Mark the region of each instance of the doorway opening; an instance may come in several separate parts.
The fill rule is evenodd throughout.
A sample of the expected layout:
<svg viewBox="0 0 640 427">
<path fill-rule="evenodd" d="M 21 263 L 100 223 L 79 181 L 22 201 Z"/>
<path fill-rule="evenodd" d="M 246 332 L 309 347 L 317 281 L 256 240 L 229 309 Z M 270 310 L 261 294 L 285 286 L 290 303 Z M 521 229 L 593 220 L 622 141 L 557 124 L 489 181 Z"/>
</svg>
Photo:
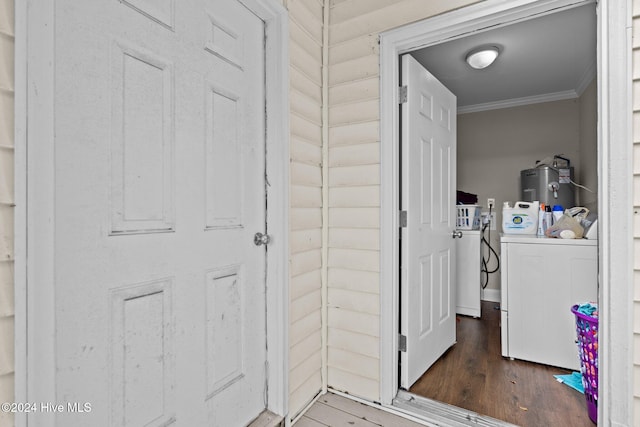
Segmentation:
<svg viewBox="0 0 640 427">
<path fill-rule="evenodd" d="M 399 187 L 397 178 L 400 174 L 398 140 L 399 118 L 398 109 L 395 105 L 398 99 L 397 89 L 399 78 L 398 59 L 401 54 L 459 39 L 478 32 L 524 21 L 536 17 L 592 3 L 559 1 L 545 3 L 524 1 L 515 1 L 507 5 L 497 6 L 493 3 L 473 6 L 439 17 L 428 19 L 428 25 L 420 22 L 381 35 L 381 94 L 382 174 L 382 214 L 381 223 L 382 233 L 381 278 L 383 285 L 381 292 L 381 331 L 382 341 L 381 364 L 381 403 L 390 405 L 398 392 L 399 308 L 399 254 L 387 248 L 397 248 L 398 226 L 400 222 Z M 610 171 L 606 161 L 615 143 L 611 138 L 613 130 L 607 121 L 614 110 L 627 115 L 628 95 L 623 95 L 624 88 L 615 89 L 615 80 L 627 80 L 626 71 L 613 77 L 614 69 L 610 54 L 603 46 L 601 40 L 611 36 L 608 24 L 616 19 L 608 14 L 609 6 L 600 3 L 598 14 L 597 52 L 598 60 L 598 81 L 597 85 L 598 101 L 597 163 L 600 173 L 597 186 L 601 199 L 598 205 L 601 221 L 599 257 L 600 261 L 599 276 L 599 299 L 604 305 L 601 309 L 601 323 L 604 319 L 614 323 L 623 319 L 617 317 L 617 309 L 628 314 L 631 306 L 621 298 L 612 300 L 610 287 L 612 271 L 621 268 L 629 271 L 629 260 L 623 260 L 617 268 L 612 265 L 610 253 L 617 251 L 609 242 L 611 225 L 606 222 L 607 214 L 616 202 L 605 198 L 614 177 L 617 173 Z M 601 371 L 600 416 L 611 408 L 615 391 L 610 385 L 619 381 L 628 384 L 622 377 L 627 374 L 630 354 L 625 354 L 626 359 L 611 364 L 627 366 L 618 372 L 614 369 Z M 601 334 L 601 365 L 609 357 L 608 346 L 617 339 L 624 340 L 621 334 Z M 608 97 L 621 97 L 620 102 L 614 107 L 603 104 L 602 94 Z M 619 129 L 624 142 L 630 140 L 630 132 Z M 616 18 L 622 20 L 626 15 L 622 14 Z M 517 187 L 517 175 L 512 179 Z"/>
<path fill-rule="evenodd" d="M 400 354 L 400 387 L 418 395 L 520 425 L 552 425 L 568 418 L 588 423 L 583 397 L 565 386 L 559 386 L 552 375 L 566 375 L 580 370 L 575 341 L 575 323 L 569 308 L 574 303 L 597 300 L 597 240 L 585 247 L 577 243 L 555 255 L 568 268 L 578 255 L 592 260 L 577 284 L 577 271 L 561 279 L 562 273 L 551 274 L 553 261 L 548 258 L 545 269 L 528 268 L 546 254 L 557 251 L 556 239 L 546 241 L 544 246 L 519 243 L 540 252 L 526 255 L 526 266 L 501 253 L 502 211 L 495 207 L 533 199 L 521 198 L 520 171 L 535 167 L 537 161 L 559 155 L 575 170 L 572 181 L 597 189 L 596 40 L 595 4 L 587 4 L 495 28 L 403 54 L 400 86 L 407 87 L 408 101 L 401 106 L 401 211 L 408 213 L 407 227 L 402 229 L 401 246 L 400 334 L 406 336 L 407 348 Z M 455 223 L 455 190 L 463 191 L 466 202 L 482 206 L 488 216 L 487 198 L 493 199 L 494 222 L 483 226 L 484 233 L 467 230 L 476 227 Z M 407 78 L 408 57 L 416 60 L 417 74 L 431 75 L 457 97 L 457 117 L 451 117 L 453 143 L 448 143 L 439 120 L 446 101 L 432 83 Z M 592 212 L 598 211 L 596 194 L 570 183 L 560 186 L 559 195 L 567 194 L 566 200 L 546 197 L 546 193 L 537 192 L 542 202 L 571 207 L 588 205 Z M 480 71 L 469 66 L 463 59 L 478 46 L 498 46 L 499 56 L 494 64 Z M 486 270 L 497 272 L 481 278 L 480 236 L 485 240 L 484 253 L 489 244 L 497 253 Z M 466 317 L 470 306 L 480 308 L 482 279 L 484 299 L 484 318 L 474 322 Z M 449 192 L 446 224 L 439 215 L 439 189 Z M 447 177 L 438 152 L 446 145 L 452 150 L 444 159 L 455 167 Z M 428 99 L 435 118 L 428 117 L 417 97 Z M 525 280 L 507 280 L 526 270 L 538 287 Z M 561 408 L 545 404 L 540 396 L 562 403 Z M 479 398 L 493 388 L 491 401 Z M 450 237 L 451 219 L 458 230 Z M 500 254 L 507 263 L 497 268 Z M 511 363 L 509 356 L 528 361 Z M 443 274 L 441 266 L 450 266 L 448 274 Z M 517 319 L 531 319 L 523 326 Z M 430 153 L 420 154 L 427 146 Z M 544 288 L 546 283 L 556 291 Z"/>
</svg>

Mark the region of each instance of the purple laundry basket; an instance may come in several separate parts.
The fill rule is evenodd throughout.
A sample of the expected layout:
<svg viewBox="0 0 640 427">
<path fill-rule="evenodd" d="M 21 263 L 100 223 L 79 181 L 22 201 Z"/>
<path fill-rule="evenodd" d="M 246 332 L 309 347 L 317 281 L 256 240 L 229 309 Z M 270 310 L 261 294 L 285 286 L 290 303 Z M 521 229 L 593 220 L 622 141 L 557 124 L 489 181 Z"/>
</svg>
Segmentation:
<svg viewBox="0 0 640 427">
<path fill-rule="evenodd" d="M 577 343 L 581 365 L 582 379 L 589 418 L 597 424 L 598 379 L 598 318 L 586 315 L 577 311 L 579 306 L 575 304 L 571 309 L 572 313 L 576 316 L 576 321 Z"/>
</svg>

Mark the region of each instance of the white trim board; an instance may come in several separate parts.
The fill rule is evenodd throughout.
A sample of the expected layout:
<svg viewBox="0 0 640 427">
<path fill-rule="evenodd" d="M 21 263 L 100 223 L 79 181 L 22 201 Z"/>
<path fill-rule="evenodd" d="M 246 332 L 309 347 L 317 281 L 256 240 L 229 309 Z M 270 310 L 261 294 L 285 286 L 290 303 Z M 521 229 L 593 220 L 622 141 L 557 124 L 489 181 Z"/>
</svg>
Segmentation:
<svg viewBox="0 0 640 427">
<path fill-rule="evenodd" d="M 289 382 L 289 192 L 290 185 L 289 172 L 290 147 L 289 140 L 289 21 L 288 12 L 278 0 L 240 0 L 265 22 L 266 121 L 267 198 L 269 202 L 267 208 L 267 232 L 274 237 L 267 252 L 266 302 L 267 312 L 267 361 L 268 365 L 267 386 L 267 409 L 286 418 L 288 414 Z"/>
<path fill-rule="evenodd" d="M 603 425 L 632 426 L 633 347 L 631 343 L 633 306 L 632 196 L 631 65 L 631 1 L 600 0 L 597 5 L 598 45 L 598 129 L 599 213 L 600 219 L 599 296 L 601 311 L 601 332 L 599 421 Z M 515 22 L 592 2 L 575 0 L 489 0 L 383 33 L 380 37 L 381 220 L 380 359 L 380 396 L 382 404 L 390 405 L 398 390 L 398 348 L 397 337 L 399 313 L 398 260 L 398 183 L 399 169 L 398 136 L 399 122 L 397 90 L 399 80 L 398 59 L 401 54 L 488 28 Z"/>
<path fill-rule="evenodd" d="M 597 9 L 598 19 L 598 148 L 599 282 L 600 325 L 599 382 L 598 424 L 619 427 L 633 425 L 633 342 L 633 271 L 634 261 L 633 238 L 633 158 L 631 52 L 632 25 L 631 20 L 632 10 L 631 1 L 599 0 Z"/>
<path fill-rule="evenodd" d="M 14 344 L 14 397 L 16 402 L 28 402 L 27 385 L 28 378 L 27 351 L 27 290 L 26 285 L 27 273 L 26 269 L 27 237 L 27 213 L 26 209 L 27 187 L 26 173 L 27 163 L 26 143 L 27 137 L 27 56 L 27 10 L 26 1 L 15 5 L 15 47 L 14 51 L 15 69 L 14 132 L 15 138 L 14 179 L 15 202 L 16 206 L 14 228 L 14 252 L 16 261 L 14 268 L 14 299 L 15 303 Z M 16 426 L 26 426 L 26 413 L 15 413 L 14 422 Z"/>
<path fill-rule="evenodd" d="M 488 288 L 482 290 L 482 298 L 480 298 L 484 301 L 499 303 L 501 302 L 501 290 L 499 289 L 494 289 Z"/>
<path fill-rule="evenodd" d="M 441 403 L 406 391 L 400 390 L 397 396 L 394 400 L 394 407 L 400 410 L 419 416 L 423 420 L 431 425 L 437 426 L 444 425 L 451 427 L 475 427 L 479 426 L 488 427 L 516 427 L 516 425 L 500 420 L 468 410 L 450 405 Z"/>
<path fill-rule="evenodd" d="M 54 68 L 54 2 L 16 1 L 16 33 L 15 136 L 16 142 L 15 171 L 16 212 L 15 227 L 15 338 L 15 402 L 55 402 L 55 339 L 53 317 L 54 288 L 53 283 L 53 192 L 54 160 L 52 143 L 54 115 L 53 78 Z M 272 237 L 267 258 L 267 351 L 268 375 L 267 409 L 283 417 L 288 416 L 288 265 L 289 123 L 289 56 L 288 52 L 289 40 L 288 13 L 279 0 L 239 0 L 265 22 L 266 148 L 268 185 L 267 230 Z M 28 425 L 26 413 L 17 413 L 14 424 L 19 427 Z M 28 170 L 39 170 L 40 181 L 35 181 Z M 55 422 L 55 417 L 46 417 L 47 426 Z"/>
</svg>

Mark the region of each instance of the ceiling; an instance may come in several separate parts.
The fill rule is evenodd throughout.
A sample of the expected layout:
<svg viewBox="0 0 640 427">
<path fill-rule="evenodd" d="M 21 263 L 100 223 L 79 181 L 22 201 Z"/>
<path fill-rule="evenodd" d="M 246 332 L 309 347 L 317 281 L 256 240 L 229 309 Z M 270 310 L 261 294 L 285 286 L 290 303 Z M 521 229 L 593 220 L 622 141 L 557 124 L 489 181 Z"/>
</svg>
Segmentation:
<svg viewBox="0 0 640 427">
<path fill-rule="evenodd" d="M 457 96 L 459 113 L 470 112 L 563 99 L 577 98 L 596 75 L 596 25 L 595 4 L 589 4 L 475 34 L 415 51 L 410 53 Z M 497 61 L 483 70 L 472 69 L 465 61 L 466 54 L 475 47 L 486 44 L 498 45 L 501 51 Z"/>
</svg>

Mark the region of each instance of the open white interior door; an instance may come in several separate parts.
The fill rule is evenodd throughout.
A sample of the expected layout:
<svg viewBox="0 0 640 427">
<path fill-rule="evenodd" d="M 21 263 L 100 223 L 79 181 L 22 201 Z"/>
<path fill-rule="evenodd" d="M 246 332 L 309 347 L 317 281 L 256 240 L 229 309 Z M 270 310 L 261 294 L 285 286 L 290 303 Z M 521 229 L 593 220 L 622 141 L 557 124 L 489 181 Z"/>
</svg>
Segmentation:
<svg viewBox="0 0 640 427">
<path fill-rule="evenodd" d="M 401 136 L 402 168 L 401 210 L 406 212 L 406 225 L 401 232 L 401 333 L 406 341 L 406 351 L 401 351 L 401 388 L 408 389 L 455 341 L 455 242 L 453 236 L 455 222 L 456 132 L 456 97 L 409 54 L 402 57 L 402 86 L 407 86 L 407 100 L 402 105 L 402 132 Z"/>
</svg>

